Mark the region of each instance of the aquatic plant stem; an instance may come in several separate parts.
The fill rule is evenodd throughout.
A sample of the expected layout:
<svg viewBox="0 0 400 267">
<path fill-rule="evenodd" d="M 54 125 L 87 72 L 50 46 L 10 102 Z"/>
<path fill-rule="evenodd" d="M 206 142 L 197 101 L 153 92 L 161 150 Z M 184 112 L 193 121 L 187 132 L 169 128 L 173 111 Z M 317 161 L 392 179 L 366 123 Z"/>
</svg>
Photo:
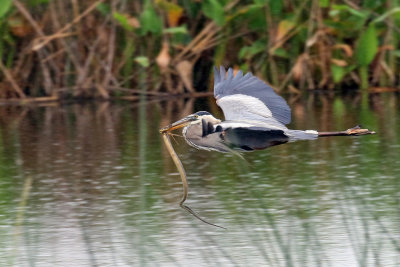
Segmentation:
<svg viewBox="0 0 400 267">
<path fill-rule="evenodd" d="M 183 195 L 181 200 L 179 203 L 180 207 L 184 209 L 201 221 L 205 223 L 219 228 L 225 229 L 227 229 L 223 227 L 209 222 L 204 219 L 203 219 L 198 215 L 190 208 L 187 206 L 183 204 L 186 200 L 188 195 L 188 184 L 185 170 L 178 156 L 173 148 L 169 137 L 169 133 L 167 132 L 163 132 L 162 134 L 164 143 L 176 166 L 181 177 L 183 189 Z"/>
<path fill-rule="evenodd" d="M 344 131 L 326 132 L 318 132 L 318 136 L 320 137 L 337 136 L 355 136 L 364 135 L 375 134 L 375 131 L 371 131 L 367 129 L 361 129 L 360 126 L 355 126 L 355 127 L 348 129 Z"/>
<path fill-rule="evenodd" d="M 359 72 L 361 83 L 361 88 L 362 90 L 366 90 L 367 89 L 369 84 L 368 83 L 368 70 L 367 66 L 360 66 Z"/>
<path fill-rule="evenodd" d="M 169 134 L 167 133 L 163 133 L 162 135 L 165 144 L 169 153 L 170 153 L 171 157 L 175 164 L 177 168 L 182 180 L 183 190 L 183 195 L 181 200 L 179 204 L 180 204 L 181 207 L 187 198 L 188 194 L 188 184 L 185 171 L 181 162 L 179 158 L 174 150 L 170 141 Z"/>
</svg>

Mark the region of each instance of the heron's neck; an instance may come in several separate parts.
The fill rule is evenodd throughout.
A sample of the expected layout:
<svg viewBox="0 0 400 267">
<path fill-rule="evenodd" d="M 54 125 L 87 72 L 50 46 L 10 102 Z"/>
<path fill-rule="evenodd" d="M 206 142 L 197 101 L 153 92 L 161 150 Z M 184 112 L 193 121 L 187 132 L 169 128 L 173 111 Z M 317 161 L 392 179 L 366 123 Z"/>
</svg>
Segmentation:
<svg viewBox="0 0 400 267">
<path fill-rule="evenodd" d="M 194 142 L 200 138 L 201 138 L 201 135 L 198 134 L 201 133 L 202 129 L 201 128 L 201 124 L 191 124 L 189 125 L 184 127 L 182 131 L 183 136 L 185 140 L 189 145 L 198 149 L 202 149 L 203 148 L 199 146 L 194 143 Z"/>
</svg>

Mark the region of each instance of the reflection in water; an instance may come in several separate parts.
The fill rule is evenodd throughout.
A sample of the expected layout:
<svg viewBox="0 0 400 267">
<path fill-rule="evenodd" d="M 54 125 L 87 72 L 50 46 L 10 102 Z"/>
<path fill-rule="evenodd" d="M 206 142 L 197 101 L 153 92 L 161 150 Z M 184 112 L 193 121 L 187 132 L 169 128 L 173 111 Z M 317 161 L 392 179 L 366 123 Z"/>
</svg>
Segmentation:
<svg viewBox="0 0 400 267">
<path fill-rule="evenodd" d="M 146 105 L 134 104 L 111 104 L 34 107 L 0 107 L 0 266 L 121 266 L 144 265 L 171 266 L 245 266 L 257 264 L 272 266 L 400 266 L 400 208 L 399 146 L 399 98 L 393 94 L 372 96 L 370 106 L 363 106 L 358 98 L 349 96 L 342 98 L 316 95 L 290 103 L 293 111 L 293 128 L 329 130 L 348 128 L 359 123 L 377 131 L 378 135 L 361 138 L 337 138 L 298 142 L 244 155 L 245 161 L 231 155 L 196 150 L 185 145 L 182 138 L 177 137 L 174 146 L 186 169 L 191 188 L 189 204 L 205 217 L 230 229 L 227 231 L 205 225 L 189 215 L 177 205 L 181 195 L 180 180 L 168 153 L 163 147 L 158 128 L 198 110 L 211 110 L 219 117 L 223 117 L 209 99 L 205 98 L 164 102 L 150 102 Z"/>
</svg>

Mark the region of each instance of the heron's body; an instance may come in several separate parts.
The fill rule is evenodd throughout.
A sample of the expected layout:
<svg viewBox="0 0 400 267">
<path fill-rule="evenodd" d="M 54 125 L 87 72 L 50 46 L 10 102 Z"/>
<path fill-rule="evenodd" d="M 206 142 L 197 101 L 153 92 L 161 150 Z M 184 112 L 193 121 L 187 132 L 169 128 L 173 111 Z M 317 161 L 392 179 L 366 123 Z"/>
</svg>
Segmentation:
<svg viewBox="0 0 400 267">
<path fill-rule="evenodd" d="M 297 140 L 308 140 L 317 138 L 319 134 L 315 131 L 302 131 L 290 130 L 285 127 L 278 127 L 275 125 L 269 125 L 264 123 L 247 121 L 221 121 L 215 118 L 210 114 L 202 115 L 202 119 L 195 123 L 190 124 L 183 129 L 183 134 L 188 144 L 199 149 L 214 150 L 221 152 L 230 152 L 232 149 L 242 151 L 249 151 L 265 149 L 269 147 Z M 202 111 L 201 114 L 207 113 Z"/>
<path fill-rule="evenodd" d="M 291 117 L 290 109 L 285 100 L 276 94 L 272 88 L 249 72 L 244 76 L 240 70 L 235 76 L 231 67 L 226 74 L 224 67 L 214 68 L 214 94 L 217 104 L 223 109 L 225 121 L 218 120 L 206 111 L 196 112 L 160 130 L 164 132 L 183 127 L 183 134 L 188 144 L 199 149 L 214 150 L 221 152 L 229 152 L 233 150 L 250 151 L 263 149 L 288 142 L 300 140 L 312 140 L 321 136 L 344 135 L 357 135 L 375 133 L 364 129 L 355 128 L 340 132 L 319 133 L 313 130 L 289 130 L 285 125 L 290 123 Z"/>
</svg>

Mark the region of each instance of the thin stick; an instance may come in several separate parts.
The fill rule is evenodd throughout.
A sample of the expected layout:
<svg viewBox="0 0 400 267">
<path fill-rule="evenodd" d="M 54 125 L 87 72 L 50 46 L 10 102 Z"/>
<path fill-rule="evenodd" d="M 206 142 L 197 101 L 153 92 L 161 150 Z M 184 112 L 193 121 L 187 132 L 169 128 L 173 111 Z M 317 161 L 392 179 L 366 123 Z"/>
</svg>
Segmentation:
<svg viewBox="0 0 400 267">
<path fill-rule="evenodd" d="M 188 184 L 185 171 L 183 166 L 178 156 L 174 150 L 170 141 L 169 134 L 168 132 L 162 132 L 163 140 L 167 148 L 167 149 L 171 156 L 177 168 L 182 180 L 183 190 L 183 195 L 181 200 L 179 204 L 181 208 L 185 209 L 187 211 L 195 217 L 201 221 L 209 225 L 211 225 L 220 228 L 225 229 L 227 229 L 223 227 L 209 222 L 204 219 L 203 219 L 198 215 L 190 208 L 187 206 L 183 204 L 187 198 L 188 194 Z"/>
<path fill-rule="evenodd" d="M 78 16 L 73 19 L 74 20 L 67 24 L 62 28 L 55 33 L 53 35 L 44 37 L 44 41 L 42 41 L 33 46 L 32 50 L 36 51 L 40 49 L 55 38 L 59 38 L 61 33 L 62 34 L 70 28 L 84 17 L 90 13 L 102 2 L 104 2 L 104 0 L 98 0 L 91 5 L 83 12 Z M 16 1 L 18 0 L 14 0 L 14 4 Z"/>
<path fill-rule="evenodd" d="M 337 136 L 355 136 L 364 135 L 373 134 L 377 133 L 375 131 L 371 131 L 367 129 L 361 129 L 360 126 L 356 126 L 354 127 L 349 129 L 345 131 L 326 132 L 318 132 L 318 136 L 320 137 Z"/>
<path fill-rule="evenodd" d="M 26 96 L 23 92 L 22 90 L 17 83 L 10 72 L 6 67 L 0 59 L 0 69 L 4 74 L 6 78 L 10 83 L 15 92 L 22 98 L 26 98 Z"/>
<path fill-rule="evenodd" d="M 29 12 L 22 3 L 18 0 L 13 0 L 13 4 L 31 25 L 40 37 L 45 37 L 45 35 L 41 28 L 38 24 L 33 18 Z"/>
<path fill-rule="evenodd" d="M 38 23 L 35 21 L 29 12 L 22 3 L 18 0 L 13 0 L 14 5 L 30 24 L 39 36 L 40 37 L 45 37 L 45 35 Z M 50 72 L 46 64 L 41 60 L 40 61 L 40 65 L 43 71 L 44 81 L 44 86 L 47 92 L 49 93 L 52 91 L 53 85 L 51 78 Z M 60 73 L 60 72 L 57 66 L 53 61 L 51 58 L 49 61 L 50 65 L 52 68 L 56 73 Z M 48 58 L 47 52 L 45 50 L 41 50 L 43 51 L 38 52 L 39 58 Z M 35 44 L 35 41 L 32 43 Z"/>
<path fill-rule="evenodd" d="M 115 54 L 115 49 L 116 29 L 115 20 L 111 20 L 111 28 L 108 43 L 108 51 L 106 60 L 107 62 L 106 66 L 107 66 L 104 79 L 102 84 L 105 89 L 110 83 Z M 113 15 L 116 9 L 116 1 L 112 1 L 111 8 L 112 13 Z M 108 94 L 108 90 L 104 90 L 106 91 L 104 92 Z"/>
</svg>

